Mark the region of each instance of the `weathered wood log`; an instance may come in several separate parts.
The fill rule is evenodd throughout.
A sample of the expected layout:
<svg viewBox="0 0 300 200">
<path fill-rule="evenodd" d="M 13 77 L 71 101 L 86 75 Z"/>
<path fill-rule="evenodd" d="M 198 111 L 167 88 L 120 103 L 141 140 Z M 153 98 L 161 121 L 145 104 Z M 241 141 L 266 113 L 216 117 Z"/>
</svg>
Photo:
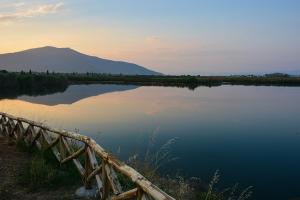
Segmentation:
<svg viewBox="0 0 300 200">
<path fill-rule="evenodd" d="M 92 173 L 91 172 L 87 179 L 89 181 L 95 176 L 98 174 L 100 174 L 102 170 L 102 164 L 101 166 L 97 166 Z"/>
<path fill-rule="evenodd" d="M 76 158 L 82 154 L 83 152 L 84 154 L 85 148 L 86 147 L 81 147 L 80 149 L 71 155 L 62 160 L 61 164 L 62 163 L 63 164 L 69 161 L 74 159 L 75 158 Z"/>
<path fill-rule="evenodd" d="M 116 196 L 112 197 L 112 200 L 121 200 L 132 199 L 136 197 L 137 195 L 138 190 L 139 189 L 135 188 L 133 189 L 132 189 L 126 192 L 120 194 Z"/>
<path fill-rule="evenodd" d="M 37 144 L 37 139 L 39 138 L 41 134 L 41 129 L 40 132 L 39 130 L 37 134 L 36 134 L 31 142 L 31 146 L 32 148 L 35 144 L 36 142 Z"/>
<path fill-rule="evenodd" d="M 18 135 L 17 142 L 22 141 L 24 137 L 25 129 L 21 121 L 18 120 L 17 124 L 18 128 Z"/>
<path fill-rule="evenodd" d="M 101 179 L 101 176 L 102 166 L 99 166 L 95 156 L 92 152 L 88 150 L 88 156 L 89 154 L 91 164 L 94 171 L 89 174 L 86 181 L 89 182 L 91 182 L 92 178 L 94 178 L 95 176 L 97 187 L 98 185 L 98 192 L 101 199 L 102 199 L 103 193 L 103 183 Z"/>
<path fill-rule="evenodd" d="M 29 125 L 26 131 L 26 139 L 24 141 L 29 145 L 31 145 L 33 136 L 34 128 L 32 125 Z"/>
<path fill-rule="evenodd" d="M 102 190 L 103 199 L 109 199 L 110 197 L 110 189 L 108 180 L 105 168 L 106 163 L 107 164 L 106 160 L 102 160 L 102 165 L 101 163 L 102 169 L 102 174 L 101 172 L 102 177 L 101 175 L 103 186 L 103 192 Z"/>
<path fill-rule="evenodd" d="M 61 137 L 57 137 L 56 139 L 50 142 L 50 144 L 49 144 L 45 147 L 45 151 L 49 150 L 51 148 L 57 144 L 59 142 L 60 138 Z M 46 138 L 44 133 L 44 135 L 45 140 Z"/>
<path fill-rule="evenodd" d="M 9 122 L 10 126 L 9 136 L 14 137 L 17 139 L 17 135 L 16 132 L 17 128 L 17 124 L 15 124 L 15 122 L 11 120 L 9 120 L 10 124 Z"/>
<path fill-rule="evenodd" d="M 149 196 L 148 196 L 140 187 L 137 192 L 137 200 L 150 200 Z"/>
<path fill-rule="evenodd" d="M 7 136 L 11 138 L 14 138 L 15 136 L 14 132 L 15 130 L 15 125 L 14 121 L 9 118 L 8 119 L 6 124 L 7 128 Z"/>
<path fill-rule="evenodd" d="M 72 159 L 75 166 L 79 172 L 82 177 L 83 177 L 85 173 L 85 169 L 83 167 L 81 163 L 77 158 L 74 158 Z M 66 138 L 63 138 L 63 142 L 67 144 L 65 147 L 66 147 L 66 149 L 69 154 L 73 154 L 74 152 L 74 150 L 72 149 L 67 141 L 67 140 L 64 139 Z"/>
<path fill-rule="evenodd" d="M 81 176 L 84 176 L 85 172 L 85 170 L 82 165 L 78 159 L 73 159 L 73 162 L 79 172 Z"/>
<path fill-rule="evenodd" d="M 59 139 L 59 145 L 60 159 L 61 159 L 60 161 L 61 165 L 64 158 L 65 159 L 67 157 L 66 146 L 63 141 L 64 137 L 63 139 L 63 136 L 60 136 Z"/>
<path fill-rule="evenodd" d="M 98 166 L 98 162 L 95 155 L 94 151 L 89 148 L 87 148 L 87 154 L 89 158 L 90 163 L 92 167 L 92 169 L 94 169 Z"/>
<path fill-rule="evenodd" d="M 92 168 L 94 171 L 90 173 L 88 177 L 87 178 L 87 182 L 91 182 L 92 177 L 96 176 L 95 177 L 96 181 L 98 187 L 99 195 L 102 196 L 101 190 L 103 190 L 103 182 L 101 180 L 100 174 L 101 166 L 98 165 L 98 162 L 95 155 L 94 151 L 89 148 L 87 148 L 87 151 Z"/>
<path fill-rule="evenodd" d="M 61 159 L 60 154 L 56 146 L 55 147 L 54 145 L 50 147 L 51 150 L 56 158 L 59 163 Z M 51 139 L 49 135 L 45 132 L 44 131 L 44 136 L 46 143 L 47 141 L 47 143 L 49 147 L 51 143 Z"/>
<path fill-rule="evenodd" d="M 121 193 L 122 193 L 122 188 L 118 180 L 118 178 L 116 174 L 113 169 L 109 165 L 105 165 L 105 168 L 108 180 L 109 180 L 111 188 L 112 188 L 114 194 L 117 195 Z"/>
<path fill-rule="evenodd" d="M 88 177 L 93 171 L 93 166 L 92 166 L 89 154 L 90 150 L 88 145 L 86 145 L 85 148 L 85 168 L 84 183 L 86 188 L 88 189 L 92 188 L 92 184 L 91 181 L 88 181 Z"/>
</svg>

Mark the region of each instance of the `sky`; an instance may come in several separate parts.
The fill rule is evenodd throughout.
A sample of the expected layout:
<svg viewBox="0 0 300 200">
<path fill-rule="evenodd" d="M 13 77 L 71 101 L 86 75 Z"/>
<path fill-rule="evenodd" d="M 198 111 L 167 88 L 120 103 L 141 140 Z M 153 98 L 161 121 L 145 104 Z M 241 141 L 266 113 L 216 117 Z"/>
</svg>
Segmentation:
<svg viewBox="0 0 300 200">
<path fill-rule="evenodd" d="M 109 59 L 126 61 L 135 63 L 166 74 L 197 74 L 201 75 L 230 74 L 256 74 L 276 72 L 300 73 L 300 0 L 147 0 L 25 0 L 0 0 L 0 54 L 44 46 L 69 47 L 83 53 Z"/>
</svg>

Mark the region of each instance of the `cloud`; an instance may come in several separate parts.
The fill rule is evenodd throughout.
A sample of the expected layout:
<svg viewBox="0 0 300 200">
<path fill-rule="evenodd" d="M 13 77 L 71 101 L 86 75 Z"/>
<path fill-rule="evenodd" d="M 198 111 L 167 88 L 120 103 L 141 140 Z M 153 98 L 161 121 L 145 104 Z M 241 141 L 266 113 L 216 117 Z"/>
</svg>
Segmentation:
<svg viewBox="0 0 300 200">
<path fill-rule="evenodd" d="M 157 36 L 148 36 L 150 37 L 146 37 L 146 39 L 145 39 L 147 43 L 153 44 L 154 43 L 160 43 L 161 42 L 161 38 Z"/>
<path fill-rule="evenodd" d="M 20 8 L 15 10 L 15 11 L 8 13 L 0 14 L 0 23 L 2 22 L 7 23 L 17 21 L 28 18 L 36 17 L 45 15 L 50 14 L 56 13 L 62 9 L 64 5 L 64 3 L 60 2 L 61 3 L 51 4 L 39 5 L 34 7 L 28 8 L 25 9 L 24 6 L 26 4 L 20 3 L 19 3 L 13 6 L 13 7 L 17 7 Z"/>
<path fill-rule="evenodd" d="M 3 2 L 5 3 L 1 3 L 0 8 L 1 9 L 11 8 L 15 8 L 20 7 L 25 5 L 25 3 L 23 2 L 18 2 L 14 3 L 8 2 L 10 3 L 6 2 Z"/>
</svg>

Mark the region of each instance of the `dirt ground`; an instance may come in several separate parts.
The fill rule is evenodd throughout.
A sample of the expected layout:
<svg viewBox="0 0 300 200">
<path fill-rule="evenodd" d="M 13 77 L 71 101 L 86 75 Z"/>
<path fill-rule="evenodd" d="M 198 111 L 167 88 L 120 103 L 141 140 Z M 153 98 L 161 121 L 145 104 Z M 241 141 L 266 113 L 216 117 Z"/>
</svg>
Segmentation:
<svg viewBox="0 0 300 200">
<path fill-rule="evenodd" d="M 27 185 L 21 185 L 16 183 L 16 177 L 19 173 L 23 166 L 28 162 L 30 162 L 31 158 L 29 154 L 18 151 L 15 146 L 0 135 L 0 200 L 20 200 L 18 199 L 27 200 L 64 200 L 79 199 L 74 196 L 76 188 L 68 189 L 61 189 L 53 191 L 49 191 L 45 190 L 36 192 L 30 192 L 26 186 Z"/>
</svg>

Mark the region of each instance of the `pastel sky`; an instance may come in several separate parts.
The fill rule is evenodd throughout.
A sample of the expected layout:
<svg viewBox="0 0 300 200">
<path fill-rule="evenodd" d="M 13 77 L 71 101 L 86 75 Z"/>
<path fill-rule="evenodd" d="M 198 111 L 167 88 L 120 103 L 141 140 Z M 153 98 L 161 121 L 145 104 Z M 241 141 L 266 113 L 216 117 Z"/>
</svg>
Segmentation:
<svg viewBox="0 0 300 200">
<path fill-rule="evenodd" d="M 30 48 L 45 46 L 69 47 L 84 53 L 114 60 L 130 61 L 166 74 L 236 74 L 280 72 L 300 73 L 300 0 L 294 0 L 42 0 L 0 0 L 0 53 L 13 52 Z"/>
</svg>

